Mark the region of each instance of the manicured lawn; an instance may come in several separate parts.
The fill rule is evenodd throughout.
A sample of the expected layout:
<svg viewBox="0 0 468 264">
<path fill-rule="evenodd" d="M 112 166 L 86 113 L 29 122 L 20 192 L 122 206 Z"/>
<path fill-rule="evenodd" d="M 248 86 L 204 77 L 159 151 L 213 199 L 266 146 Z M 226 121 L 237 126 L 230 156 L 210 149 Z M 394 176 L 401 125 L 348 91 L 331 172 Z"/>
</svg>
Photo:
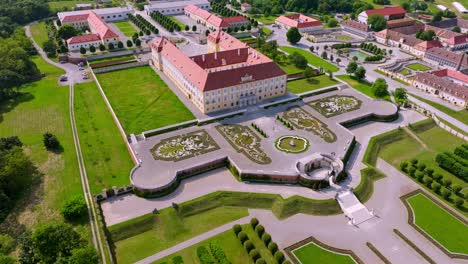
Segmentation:
<svg viewBox="0 0 468 264">
<path fill-rule="evenodd" d="M 135 59 L 135 56 L 131 54 L 129 55 L 125 55 L 114 57 L 112 57 L 101 59 L 89 61 L 89 65 L 90 64 L 105 62 L 112 61 L 124 59 Z"/>
<path fill-rule="evenodd" d="M 400 71 L 399 72 L 399 73 L 405 76 L 410 75 L 412 72 L 409 70 L 405 68 L 404 68 Z"/>
<path fill-rule="evenodd" d="M 98 73 L 97 77 L 124 129 L 127 134 L 133 133 L 137 133 L 170 125 L 194 119 L 194 116 L 151 68 L 147 66 L 99 74 Z"/>
<path fill-rule="evenodd" d="M 232 263 L 250 263 L 252 262 L 246 251 L 232 230 L 229 230 L 222 233 L 211 238 L 184 249 L 166 257 L 154 262 L 160 264 L 167 263 L 165 264 L 172 263 L 173 257 L 177 256 L 181 256 L 185 263 L 199 263 L 200 261 L 197 255 L 196 251 L 198 247 L 202 246 L 209 247 L 210 242 L 217 243 L 223 250 L 228 260 Z"/>
<path fill-rule="evenodd" d="M 39 22 L 30 26 L 30 30 L 33 38 L 38 45 L 42 47 L 43 43 L 48 40 L 48 34 L 45 22 Z"/>
<path fill-rule="evenodd" d="M 468 110 L 466 109 L 458 111 L 452 110 L 452 109 L 445 106 L 437 103 L 430 100 L 428 100 L 413 94 L 410 94 L 410 95 L 423 102 L 428 104 L 442 112 L 456 119 L 465 124 L 468 124 Z"/>
<path fill-rule="evenodd" d="M 262 30 L 264 34 L 264 35 L 268 37 L 269 36 L 272 34 L 272 30 L 265 26 L 261 28 L 263 29 Z"/>
<path fill-rule="evenodd" d="M 407 199 L 415 215 L 415 224 L 450 251 L 456 253 L 468 254 L 468 231 L 467 226 L 444 209 L 433 202 L 423 194 L 418 194 Z"/>
<path fill-rule="evenodd" d="M 290 92 L 298 94 L 330 86 L 339 84 L 339 82 L 335 80 L 330 79 L 330 77 L 326 75 L 319 75 L 321 76 L 313 77 L 306 79 L 307 78 L 287 82 L 288 89 Z"/>
<path fill-rule="evenodd" d="M 73 0 L 71 1 L 54 1 L 48 2 L 49 8 L 54 11 L 60 11 L 65 9 L 63 8 L 68 8 L 68 10 L 73 10 L 74 7 L 75 9 L 75 5 L 81 3 L 93 4 L 95 3 L 94 1 L 86 0 L 81 0 L 77 1 Z"/>
<path fill-rule="evenodd" d="M 2 103 L 0 107 L 1 118 L 0 123 L 0 137 L 18 136 L 24 145 L 24 150 L 31 158 L 43 175 L 31 188 L 32 195 L 26 195 L 22 197 L 16 206 L 15 211 L 19 215 L 17 224 L 30 228 L 40 223 L 47 223 L 57 221 L 63 221 L 59 211 L 66 200 L 76 195 L 82 195 L 82 191 L 70 123 L 68 107 L 69 97 L 69 86 L 58 86 L 58 77 L 65 72 L 48 64 L 39 57 L 34 57 L 33 60 L 45 77 L 38 81 L 26 84 L 19 89 L 23 94 L 12 100 Z M 45 132 L 50 132 L 57 136 L 63 149 L 62 153 L 58 154 L 47 151 L 43 144 L 43 136 Z M 79 232 L 86 236 L 90 235 L 87 225 L 78 225 Z"/>
<path fill-rule="evenodd" d="M 335 72 L 339 70 L 338 66 L 332 64 L 315 55 L 308 51 L 299 48 L 284 46 L 280 46 L 280 49 L 290 54 L 296 52 L 303 55 L 307 60 L 309 64 L 314 66 L 318 68 L 321 67 L 326 71 L 328 71 Z"/>
<path fill-rule="evenodd" d="M 352 87 L 357 90 L 372 98 L 377 98 L 373 93 L 372 84 L 368 83 L 364 81 L 360 81 L 355 79 L 351 76 L 347 75 L 340 75 L 336 77 L 347 83 Z M 379 99 L 390 100 L 390 96 L 387 96 L 383 98 L 378 98 Z"/>
<path fill-rule="evenodd" d="M 91 190 L 94 193 L 99 193 L 105 188 L 112 188 L 112 186 L 124 186 L 129 184 L 129 173 L 133 165 L 130 155 L 111 115 L 107 108 L 95 82 L 75 84 L 75 115 L 77 126 Z"/>
<path fill-rule="evenodd" d="M 132 37 L 135 33 L 139 33 L 138 32 L 134 26 L 128 21 L 119 21 L 117 22 L 113 22 L 113 23 L 124 35 L 128 37 Z"/>
<path fill-rule="evenodd" d="M 410 64 L 406 66 L 408 68 L 413 70 L 424 71 L 430 70 L 431 68 L 425 65 L 418 63 L 412 63 L 414 64 Z"/>
<path fill-rule="evenodd" d="M 251 15 L 251 17 L 255 18 L 259 22 L 267 25 L 270 24 L 274 24 L 276 19 L 279 16 L 272 15 L 268 16 L 260 15 Z"/>
<path fill-rule="evenodd" d="M 351 37 L 347 35 L 340 35 L 336 37 L 336 39 L 345 41 L 352 40 L 352 37 Z"/>
<path fill-rule="evenodd" d="M 185 28 L 185 24 L 184 24 L 176 18 L 172 16 L 168 16 L 170 20 L 171 20 L 177 24 L 182 29 L 180 30 L 184 30 Z"/>
<path fill-rule="evenodd" d="M 242 230 L 246 233 L 249 239 L 254 245 L 260 254 L 262 259 L 263 259 L 268 263 L 277 263 L 270 251 L 259 237 L 250 224 L 247 224 L 242 226 Z M 274 232 L 272 236 L 272 241 L 274 241 Z M 272 230 L 266 230 L 267 233 Z"/>
<path fill-rule="evenodd" d="M 326 263 L 340 264 L 342 263 L 351 264 L 355 263 L 352 257 L 348 255 L 344 255 L 335 253 L 322 248 L 312 242 L 300 248 L 293 251 L 293 253 L 299 260 L 303 264 Z"/>
<path fill-rule="evenodd" d="M 222 225 L 233 221 L 248 215 L 247 208 L 231 207 L 219 207 L 211 210 L 200 212 L 196 214 L 184 217 L 180 215 L 172 208 L 167 208 L 160 211 L 158 215 L 148 215 L 140 217 L 136 219 L 109 227 L 116 249 L 116 254 L 118 263 L 132 263 L 149 256 L 174 245 Z"/>
<path fill-rule="evenodd" d="M 296 66 L 288 62 L 277 62 L 277 64 L 282 70 L 286 72 L 287 75 L 291 75 L 299 73 L 301 73 L 305 70 L 297 68 Z"/>
</svg>

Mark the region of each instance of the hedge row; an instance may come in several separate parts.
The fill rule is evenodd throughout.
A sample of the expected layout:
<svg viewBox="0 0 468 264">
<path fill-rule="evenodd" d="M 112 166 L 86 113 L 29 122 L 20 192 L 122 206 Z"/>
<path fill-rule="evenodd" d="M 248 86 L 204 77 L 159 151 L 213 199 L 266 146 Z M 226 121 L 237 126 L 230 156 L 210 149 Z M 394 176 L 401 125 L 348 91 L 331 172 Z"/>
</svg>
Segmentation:
<svg viewBox="0 0 468 264">
<path fill-rule="evenodd" d="M 215 242 L 210 242 L 209 247 L 212 254 L 216 260 L 218 264 L 229 264 L 231 263 L 227 258 L 222 248 Z"/>
<path fill-rule="evenodd" d="M 468 166 L 463 165 L 466 161 L 454 154 L 446 152 L 443 153 L 441 153 L 437 154 L 436 159 L 435 159 L 439 166 L 444 169 L 450 172 L 459 178 L 465 181 L 466 182 L 468 182 Z"/>
<path fill-rule="evenodd" d="M 179 25 L 168 17 L 164 15 L 158 11 L 151 13 L 151 17 L 158 23 L 165 28 L 170 32 L 178 31 L 182 30 Z"/>
<path fill-rule="evenodd" d="M 364 43 L 364 42 L 360 44 L 360 48 L 375 55 L 380 55 L 378 54 L 384 55 L 385 53 L 386 52 L 382 49 L 378 48 L 375 44 L 369 43 Z"/>
<path fill-rule="evenodd" d="M 152 24 L 140 15 L 138 14 L 135 16 L 131 14 L 128 14 L 128 17 L 130 21 L 138 27 L 147 35 L 150 35 L 152 31 L 153 32 L 156 34 L 160 33 L 159 32 L 159 30 Z M 140 36 L 142 35 L 141 33 Z"/>
<path fill-rule="evenodd" d="M 363 162 L 369 165 L 374 166 L 376 165 L 377 160 L 380 150 L 383 146 L 400 140 L 406 137 L 406 133 L 401 128 L 399 129 L 393 130 L 379 135 L 371 138 L 369 142 L 368 147 L 364 155 Z"/>
<path fill-rule="evenodd" d="M 352 44 L 350 43 L 337 43 L 339 44 L 334 44 L 331 46 L 333 49 L 337 49 L 350 48 L 352 47 Z"/>
<path fill-rule="evenodd" d="M 199 246 L 197 249 L 197 255 L 199 259 L 201 264 L 215 264 L 216 262 L 214 258 L 209 252 L 206 248 L 205 246 Z"/>
<path fill-rule="evenodd" d="M 468 160 L 468 145 L 466 144 L 464 144 L 455 148 L 454 153 L 455 154 L 460 157 L 466 160 Z"/>
</svg>

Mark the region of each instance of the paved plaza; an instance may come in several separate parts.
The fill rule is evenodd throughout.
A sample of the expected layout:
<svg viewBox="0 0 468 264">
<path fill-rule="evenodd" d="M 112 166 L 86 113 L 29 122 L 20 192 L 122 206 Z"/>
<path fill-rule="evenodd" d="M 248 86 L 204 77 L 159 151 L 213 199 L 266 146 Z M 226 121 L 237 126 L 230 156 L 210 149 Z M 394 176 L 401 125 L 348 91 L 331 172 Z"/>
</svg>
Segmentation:
<svg viewBox="0 0 468 264">
<path fill-rule="evenodd" d="M 341 123 L 375 114 L 381 116 L 390 116 L 396 113 L 397 107 L 388 102 L 370 99 L 349 88 L 345 88 L 340 90 L 307 98 L 307 100 L 270 108 L 250 111 L 243 115 L 220 122 L 203 126 L 195 126 L 151 137 L 136 143 L 133 147 L 142 164 L 133 172 L 132 179 L 133 184 L 139 188 L 148 189 L 155 189 L 169 185 L 174 181 L 178 171 L 187 170 L 193 167 L 209 163 L 227 156 L 237 167 L 241 172 L 250 173 L 289 176 L 293 177 L 298 175 L 296 167 L 297 161 L 314 153 L 334 153 L 338 159 L 343 159 L 353 141 L 354 135 L 347 129 L 341 125 Z M 299 107 L 321 123 L 324 128 L 335 136 L 334 140 L 330 142 L 314 131 L 300 129 L 296 128 L 292 130 L 277 120 L 277 116 L 281 116 L 285 110 Z M 308 102 L 314 102 L 334 95 L 354 97 L 361 103 L 360 108 L 327 118 L 310 106 Z M 306 151 L 299 153 L 286 153 L 278 149 L 275 145 L 275 141 L 282 136 L 288 135 L 300 136 L 308 140 L 310 146 Z M 220 124 L 241 126 L 244 131 L 240 134 L 250 140 L 256 141 L 239 147 L 233 146 L 233 141 L 220 130 Z M 210 138 L 202 143 L 189 136 L 194 133 L 206 133 Z M 252 123 L 266 133 L 267 137 L 260 136 L 252 127 Z M 185 158 L 166 159 L 167 155 L 180 156 Z M 259 155 L 266 156 L 265 160 L 255 159 Z M 255 149 L 249 149 L 250 145 L 256 144 Z M 295 118 L 288 121 L 295 123 Z M 168 138 L 173 140 L 168 142 Z"/>
</svg>

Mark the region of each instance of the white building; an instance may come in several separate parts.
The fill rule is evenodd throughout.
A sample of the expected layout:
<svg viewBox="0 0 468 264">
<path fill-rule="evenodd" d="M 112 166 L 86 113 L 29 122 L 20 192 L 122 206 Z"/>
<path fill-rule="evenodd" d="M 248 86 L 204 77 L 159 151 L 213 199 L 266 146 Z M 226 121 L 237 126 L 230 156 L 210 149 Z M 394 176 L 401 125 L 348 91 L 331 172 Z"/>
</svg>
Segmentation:
<svg viewBox="0 0 468 264">
<path fill-rule="evenodd" d="M 110 22 L 122 20 L 126 20 L 128 18 L 128 14 L 133 14 L 136 12 L 132 9 L 128 8 L 116 7 L 112 7 L 114 8 L 107 8 L 87 10 L 82 10 L 65 12 L 61 12 L 57 13 L 58 19 L 62 22 L 65 17 L 68 17 L 88 14 L 91 10 L 99 16 L 106 22 Z"/>
<path fill-rule="evenodd" d="M 368 17 L 374 14 L 382 15 L 387 20 L 400 19 L 405 17 L 406 13 L 406 12 L 401 6 L 398 6 L 394 7 L 386 7 L 378 9 L 373 9 L 362 11 L 358 16 L 358 21 L 362 23 L 367 24 Z"/>
<path fill-rule="evenodd" d="M 184 8 L 189 5 L 193 5 L 204 10 L 210 10 L 210 3 L 206 0 L 184 0 L 182 1 L 162 1 L 152 2 L 144 7 L 146 13 L 149 15 L 154 12 L 158 11 L 164 15 L 179 15 L 184 14 Z"/>
<path fill-rule="evenodd" d="M 460 13 L 464 14 L 468 14 L 468 11 L 461 3 L 457 2 L 453 2 L 452 4 Z"/>
<path fill-rule="evenodd" d="M 439 9 L 439 10 L 444 11 L 448 9 L 448 8 L 443 5 L 439 4 L 435 6 Z"/>
</svg>

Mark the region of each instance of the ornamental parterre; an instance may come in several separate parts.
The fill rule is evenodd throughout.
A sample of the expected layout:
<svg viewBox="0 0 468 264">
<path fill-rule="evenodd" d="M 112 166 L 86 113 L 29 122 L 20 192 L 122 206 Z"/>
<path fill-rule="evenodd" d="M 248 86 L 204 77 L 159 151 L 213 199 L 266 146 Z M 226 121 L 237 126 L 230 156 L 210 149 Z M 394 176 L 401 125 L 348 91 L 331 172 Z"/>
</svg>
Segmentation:
<svg viewBox="0 0 468 264">
<path fill-rule="evenodd" d="M 327 118 L 339 115 L 348 112 L 356 110 L 360 108 L 362 102 L 354 97 L 350 96 L 333 95 L 333 96 L 326 97 L 321 99 L 310 102 L 308 105 Z"/>
</svg>

